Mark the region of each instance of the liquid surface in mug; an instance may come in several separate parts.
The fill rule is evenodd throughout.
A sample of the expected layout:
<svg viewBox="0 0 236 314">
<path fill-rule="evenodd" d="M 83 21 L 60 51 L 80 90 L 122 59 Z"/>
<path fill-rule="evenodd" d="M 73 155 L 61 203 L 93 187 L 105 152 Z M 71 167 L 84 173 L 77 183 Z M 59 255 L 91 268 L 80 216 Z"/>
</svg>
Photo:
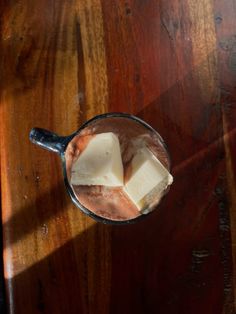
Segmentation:
<svg viewBox="0 0 236 314">
<path fill-rule="evenodd" d="M 118 221 L 130 220 L 155 209 L 162 197 L 168 191 L 168 186 L 172 183 L 173 179 L 169 171 L 170 166 L 168 154 L 162 142 L 156 133 L 135 120 L 125 117 L 109 117 L 98 119 L 93 121 L 76 135 L 68 145 L 65 153 L 67 174 L 69 182 L 78 200 L 81 204 L 92 212 L 101 217 Z"/>
</svg>

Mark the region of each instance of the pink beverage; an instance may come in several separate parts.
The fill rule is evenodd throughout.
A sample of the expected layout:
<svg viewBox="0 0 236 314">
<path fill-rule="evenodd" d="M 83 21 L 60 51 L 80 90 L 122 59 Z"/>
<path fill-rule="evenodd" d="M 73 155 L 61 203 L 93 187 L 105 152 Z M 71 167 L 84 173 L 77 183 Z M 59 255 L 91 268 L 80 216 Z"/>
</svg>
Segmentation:
<svg viewBox="0 0 236 314">
<path fill-rule="evenodd" d="M 169 156 L 164 146 L 163 142 L 158 133 L 150 129 L 140 122 L 127 117 L 106 117 L 108 118 L 97 119 L 92 121 L 75 136 L 68 145 L 65 153 L 66 161 L 66 169 L 68 179 L 79 203 L 98 216 L 111 220 L 118 221 L 130 220 L 153 210 L 157 206 L 161 199 L 168 189 L 166 186 L 161 193 L 155 193 L 155 189 L 149 194 L 144 208 L 139 208 L 132 200 L 124 187 L 129 180 L 132 173 L 132 161 L 138 152 L 144 148 L 151 152 L 168 171 L 170 167 Z M 110 131 L 117 137 L 119 141 L 121 158 L 123 167 L 123 186 L 111 186 L 97 185 L 75 184 L 71 183 L 72 176 L 74 175 L 73 166 L 78 160 L 89 146 L 92 140 L 99 134 L 109 134 Z"/>
</svg>

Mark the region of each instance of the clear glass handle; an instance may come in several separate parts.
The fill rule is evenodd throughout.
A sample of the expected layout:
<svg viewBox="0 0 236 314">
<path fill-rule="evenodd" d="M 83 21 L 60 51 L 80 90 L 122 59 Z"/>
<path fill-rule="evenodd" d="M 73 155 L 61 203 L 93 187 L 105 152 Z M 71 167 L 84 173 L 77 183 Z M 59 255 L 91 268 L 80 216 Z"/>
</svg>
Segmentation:
<svg viewBox="0 0 236 314">
<path fill-rule="evenodd" d="M 40 128 L 33 128 L 30 132 L 29 139 L 30 137 L 31 142 L 40 146 L 43 148 L 56 153 L 60 155 L 61 154 L 63 153 L 70 139 L 71 138 L 67 136 L 65 137 L 59 136 L 51 131 Z"/>
</svg>

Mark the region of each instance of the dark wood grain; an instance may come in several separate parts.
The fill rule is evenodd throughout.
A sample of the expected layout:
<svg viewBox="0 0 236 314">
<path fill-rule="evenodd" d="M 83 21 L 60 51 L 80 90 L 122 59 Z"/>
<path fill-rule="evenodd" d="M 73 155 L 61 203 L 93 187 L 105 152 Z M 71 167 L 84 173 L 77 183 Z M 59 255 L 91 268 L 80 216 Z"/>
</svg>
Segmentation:
<svg viewBox="0 0 236 314">
<path fill-rule="evenodd" d="M 2 208 L 4 275 L 7 298 L 6 302 L 9 313 L 96 313 L 223 314 L 234 314 L 234 296 L 236 284 L 233 274 L 235 263 L 236 202 L 235 179 L 235 125 L 236 39 L 235 30 L 236 12 L 234 0 L 188 0 L 112 1 L 100 0 L 1 2 L 1 69 L 4 74 L 1 78 L 0 130 L 1 140 L 1 190 Z M 158 130 L 165 140 L 171 155 L 174 183 L 168 195 L 156 211 L 141 222 L 130 226 L 112 227 L 96 223 L 78 211 L 71 203 L 64 189 L 60 162 L 57 157 L 32 145 L 28 139 L 29 130 L 36 126 L 47 128 L 63 135 L 75 131 L 82 122 L 97 114 L 112 111 L 125 111 L 139 116 Z"/>
<path fill-rule="evenodd" d="M 232 237 L 232 248 L 233 264 L 236 265 L 236 252 L 235 248 L 236 230 L 236 172 L 236 164 L 232 157 L 236 155 L 236 132 L 235 128 L 236 124 L 236 113 L 235 109 L 236 103 L 236 67 L 235 69 L 236 51 L 235 31 L 236 23 L 235 18 L 236 9 L 234 1 L 228 1 L 224 7 L 220 1 L 215 1 L 215 8 L 216 30 L 218 47 L 219 61 L 220 97 L 220 101 L 222 110 L 222 118 L 224 134 L 224 142 L 226 157 L 228 192 L 228 199 L 230 210 L 231 231 Z M 234 294 L 235 296 L 236 282 L 235 271 L 234 273 L 234 279 L 232 283 L 234 287 Z"/>
</svg>

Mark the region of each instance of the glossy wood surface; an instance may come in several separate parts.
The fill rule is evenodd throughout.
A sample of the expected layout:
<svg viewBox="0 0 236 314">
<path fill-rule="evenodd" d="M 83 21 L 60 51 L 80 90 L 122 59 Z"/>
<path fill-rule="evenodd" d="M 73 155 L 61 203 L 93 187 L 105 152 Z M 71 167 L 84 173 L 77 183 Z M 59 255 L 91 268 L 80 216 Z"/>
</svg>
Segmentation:
<svg viewBox="0 0 236 314">
<path fill-rule="evenodd" d="M 1 19 L 1 86 L 0 120 L 1 150 L 1 186 L 4 275 L 8 313 L 45 313 L 49 314 L 100 313 L 211 314 L 234 313 L 234 289 L 236 281 L 233 275 L 236 245 L 236 135 L 235 131 L 236 115 L 236 5 L 234 0 L 126 0 L 67 0 L 15 1 L 3 0 L 0 5 Z M 141 222 L 128 226 L 111 226 L 99 224 L 87 217 L 74 207 L 65 191 L 59 157 L 31 144 L 28 138 L 29 130 L 36 126 L 49 129 L 61 135 L 68 135 L 77 129 L 81 123 L 97 114 L 114 111 L 132 113 L 145 120 L 158 130 L 167 143 L 171 157 L 174 183 L 168 195 L 154 213 Z"/>
</svg>

